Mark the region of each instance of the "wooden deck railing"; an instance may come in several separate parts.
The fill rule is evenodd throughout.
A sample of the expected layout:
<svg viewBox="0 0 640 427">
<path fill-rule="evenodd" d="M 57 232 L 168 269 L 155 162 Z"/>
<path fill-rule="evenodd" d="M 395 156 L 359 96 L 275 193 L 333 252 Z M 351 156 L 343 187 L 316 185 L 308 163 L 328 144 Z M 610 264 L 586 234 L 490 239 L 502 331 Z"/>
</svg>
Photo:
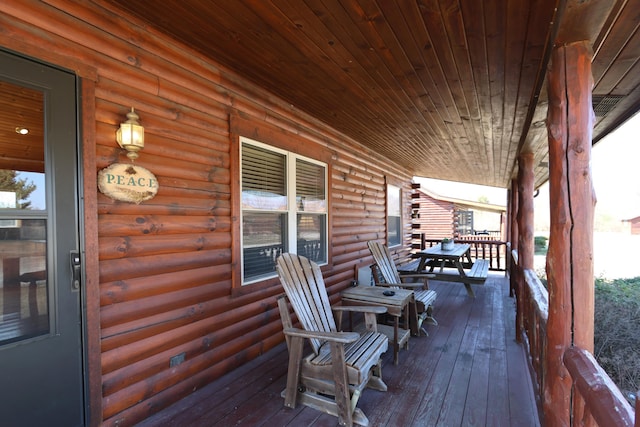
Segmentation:
<svg viewBox="0 0 640 427">
<path fill-rule="evenodd" d="M 599 426 L 614 426 L 621 427 L 626 426 L 630 427 L 634 426 L 634 416 L 636 427 L 640 426 L 640 418 L 634 415 L 634 411 L 613 381 L 598 363 L 590 352 L 575 346 L 566 350 L 563 357 L 563 361 L 573 380 L 576 389 L 586 404 L 582 408 L 582 413 L 574 414 L 578 420 L 579 425 L 592 425 L 591 419 Z"/>
<path fill-rule="evenodd" d="M 640 427 L 640 391 L 636 394 L 635 411 L 609 376 L 588 351 L 574 346 L 565 351 L 563 358 L 564 364 L 571 376 L 576 390 L 584 401 L 580 413 L 574 414 L 572 425 L 580 425 L 619 426 Z M 549 307 L 549 294 L 533 270 L 519 270 L 517 252 L 512 250 L 512 260 L 509 271 L 513 289 L 517 288 L 515 282 L 521 273 L 523 284 L 523 305 L 524 313 L 517 313 L 516 318 L 522 315 L 523 325 L 522 337 L 530 355 L 531 367 L 537 382 L 534 386 L 538 395 L 543 398 L 545 375 L 552 375 L 544 370 L 544 362 L 547 348 L 546 335 Z"/>
<path fill-rule="evenodd" d="M 497 240 L 487 239 L 482 236 L 464 236 L 453 240 L 458 243 L 466 243 L 471 245 L 471 257 L 472 261 L 479 259 L 485 259 L 489 261 L 489 269 L 495 271 L 506 271 L 507 265 L 506 261 L 507 251 L 507 242 Z M 420 250 L 426 249 L 427 247 L 431 247 L 441 242 L 441 239 L 427 239 L 424 234 L 421 234 Z"/>
<path fill-rule="evenodd" d="M 544 389 L 543 365 L 546 357 L 546 339 L 549 307 L 548 292 L 533 270 L 523 270 L 525 286 L 523 298 L 524 302 L 523 331 L 526 336 L 526 343 L 529 348 L 530 359 L 538 384 L 538 391 L 541 396 Z"/>
</svg>

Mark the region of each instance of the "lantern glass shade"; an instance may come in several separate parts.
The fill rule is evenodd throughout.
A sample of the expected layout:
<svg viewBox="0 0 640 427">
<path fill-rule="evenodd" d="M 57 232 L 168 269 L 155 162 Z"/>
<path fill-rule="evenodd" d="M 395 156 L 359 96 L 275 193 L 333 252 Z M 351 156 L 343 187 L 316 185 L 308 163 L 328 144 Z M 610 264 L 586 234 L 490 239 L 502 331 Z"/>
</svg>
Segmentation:
<svg viewBox="0 0 640 427">
<path fill-rule="evenodd" d="M 138 152 L 144 148 L 144 127 L 139 124 L 138 121 L 139 117 L 132 108 L 131 112 L 127 113 L 128 120 L 120 124 L 120 128 L 117 130 L 116 137 L 117 142 L 123 149 L 127 150 L 127 157 L 133 160 L 138 157 Z"/>
</svg>

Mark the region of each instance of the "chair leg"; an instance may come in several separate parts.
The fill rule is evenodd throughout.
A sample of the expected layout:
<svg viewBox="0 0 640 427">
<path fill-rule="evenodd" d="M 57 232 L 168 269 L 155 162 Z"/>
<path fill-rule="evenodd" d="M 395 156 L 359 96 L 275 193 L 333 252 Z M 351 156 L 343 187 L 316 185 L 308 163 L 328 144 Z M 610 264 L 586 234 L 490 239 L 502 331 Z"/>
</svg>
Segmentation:
<svg viewBox="0 0 640 427">
<path fill-rule="evenodd" d="M 285 405 L 290 408 L 295 408 L 296 404 L 296 400 L 298 393 L 298 386 L 300 382 L 300 367 L 301 363 L 304 340 L 298 337 L 290 337 L 290 347 L 286 389 L 284 393 Z"/>
<path fill-rule="evenodd" d="M 367 387 L 373 389 L 384 392 L 387 391 L 387 386 L 384 382 L 382 378 L 382 362 L 380 359 L 378 362 L 372 369 L 371 375 L 367 384 Z"/>
<path fill-rule="evenodd" d="M 420 336 L 424 335 L 425 336 L 429 336 L 429 335 L 427 331 L 423 325 L 427 319 L 427 315 L 426 311 L 421 313 L 420 314 L 418 318 L 418 333 L 414 336 Z"/>
<path fill-rule="evenodd" d="M 433 306 L 429 305 L 426 311 L 427 315 L 426 319 L 426 322 L 432 325 L 438 325 L 438 324 L 437 320 L 433 317 Z"/>
<path fill-rule="evenodd" d="M 335 399 L 338 410 L 338 420 L 340 425 L 347 426 L 353 426 L 353 421 L 352 416 L 353 410 L 351 401 L 345 360 L 344 347 L 341 343 L 331 342 L 330 344 L 335 390 Z"/>
</svg>

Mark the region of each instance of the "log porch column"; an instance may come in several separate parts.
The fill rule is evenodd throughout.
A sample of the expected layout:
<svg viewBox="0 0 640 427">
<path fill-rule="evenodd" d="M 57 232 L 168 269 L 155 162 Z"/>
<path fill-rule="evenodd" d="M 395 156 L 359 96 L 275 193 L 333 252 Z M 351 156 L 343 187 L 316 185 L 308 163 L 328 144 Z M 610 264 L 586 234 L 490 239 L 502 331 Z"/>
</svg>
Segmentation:
<svg viewBox="0 0 640 427">
<path fill-rule="evenodd" d="M 518 174 L 517 178 L 518 198 L 518 248 L 518 267 L 516 301 L 517 305 L 516 322 L 516 340 L 522 343 L 522 333 L 524 326 L 524 315 L 525 307 L 524 288 L 525 282 L 523 274 L 524 270 L 534 270 L 534 183 L 535 179 L 534 174 L 534 153 L 526 152 L 519 155 L 518 162 Z"/>
<path fill-rule="evenodd" d="M 587 42 L 577 42 L 554 48 L 548 75 L 549 108 L 548 113 L 550 212 L 550 236 L 546 267 L 549 295 L 549 314 L 547 332 L 547 347 L 544 374 L 543 408 L 545 425 L 552 426 L 570 425 L 571 404 L 571 380 L 562 362 L 563 353 L 570 346 L 575 345 L 592 352 L 593 347 L 594 299 L 593 257 L 593 214 L 595 203 L 590 167 L 593 120 L 591 93 L 593 82 L 591 71 L 592 54 Z M 574 401 L 573 407 L 580 406 L 582 402 Z"/>
<path fill-rule="evenodd" d="M 518 229 L 517 225 L 518 211 L 518 201 L 517 180 L 513 178 L 510 193 L 510 222 L 509 220 L 510 235 L 509 240 L 511 244 L 510 250 L 513 251 L 518 249 Z M 510 266 L 512 267 L 509 271 L 511 272 L 510 281 L 510 296 L 514 297 L 517 287 L 517 266 L 514 265 L 510 253 L 508 257 L 510 261 Z M 516 323 L 516 339 L 520 342 L 520 338 L 517 338 L 521 332 L 517 328 L 517 321 Z"/>
</svg>

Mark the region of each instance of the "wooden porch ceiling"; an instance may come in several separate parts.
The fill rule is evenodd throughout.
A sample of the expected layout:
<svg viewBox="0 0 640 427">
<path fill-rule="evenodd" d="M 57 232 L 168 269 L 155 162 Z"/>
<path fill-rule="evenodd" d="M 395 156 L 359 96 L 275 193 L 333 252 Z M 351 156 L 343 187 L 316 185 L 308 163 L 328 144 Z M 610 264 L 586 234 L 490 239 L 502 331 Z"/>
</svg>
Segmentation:
<svg viewBox="0 0 640 427">
<path fill-rule="evenodd" d="M 640 0 L 542 0 L 520 1 L 496 0 L 341 0 L 322 1 L 312 0 L 167 0 L 150 6 L 147 0 L 104 0 L 119 9 L 135 15 L 147 25 L 191 47 L 281 97 L 294 108 L 306 112 L 397 163 L 408 166 L 415 175 L 508 188 L 517 167 L 517 156 L 520 150 L 533 150 L 536 163 L 536 186 L 547 180 L 547 159 L 545 74 L 552 44 L 589 39 L 593 46 L 594 99 L 598 100 L 593 141 L 599 140 L 638 110 L 640 103 Z"/>
</svg>

